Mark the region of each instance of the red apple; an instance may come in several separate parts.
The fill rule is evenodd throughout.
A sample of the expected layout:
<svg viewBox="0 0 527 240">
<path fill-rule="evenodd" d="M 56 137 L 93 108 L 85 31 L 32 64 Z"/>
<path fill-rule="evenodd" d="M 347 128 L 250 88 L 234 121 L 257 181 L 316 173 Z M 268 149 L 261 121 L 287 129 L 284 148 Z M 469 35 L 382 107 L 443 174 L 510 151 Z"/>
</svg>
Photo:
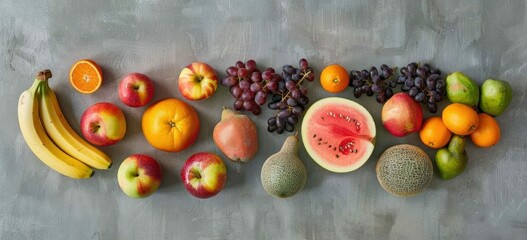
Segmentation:
<svg viewBox="0 0 527 240">
<path fill-rule="evenodd" d="M 162 178 L 162 171 L 160 166 L 155 159 L 150 156 L 142 154 L 133 154 L 125 159 L 120 166 L 117 173 L 118 183 L 123 192 L 130 197 L 135 198 L 143 198 L 149 196 L 155 192 L 160 185 Z"/>
<path fill-rule="evenodd" d="M 423 119 L 423 113 L 420 104 L 406 93 L 401 92 L 394 95 L 383 105 L 381 117 L 383 125 L 391 134 L 397 137 L 403 137 L 412 133 L 419 131 L 421 127 Z"/>
<path fill-rule="evenodd" d="M 206 152 L 201 152 L 193 155 L 186 161 L 181 171 L 181 178 L 187 191 L 192 195 L 198 198 L 209 198 L 214 196 L 222 190 L 226 181 L 227 173 L 225 165 L 222 159 L 217 154 Z"/>
<path fill-rule="evenodd" d="M 86 109 L 81 118 L 80 123 L 81 131 L 85 139 L 94 145 L 105 146 L 113 145 L 123 139 L 126 132 L 126 122 L 124 114 L 119 107 L 111 103 L 105 102 L 97 103 Z"/>
<path fill-rule="evenodd" d="M 140 73 L 130 73 L 123 78 L 120 83 L 118 90 L 119 96 L 122 102 L 128 106 L 133 107 L 141 107 L 145 105 L 153 98 L 154 92 L 154 85 L 148 76 Z"/>
<path fill-rule="evenodd" d="M 217 89 L 218 85 L 218 79 L 216 73 L 212 67 L 205 63 L 199 62 L 194 62 L 182 70 L 179 76 L 178 85 L 180 91 L 184 97 L 190 100 L 199 100 L 208 98 L 214 94 Z"/>
</svg>

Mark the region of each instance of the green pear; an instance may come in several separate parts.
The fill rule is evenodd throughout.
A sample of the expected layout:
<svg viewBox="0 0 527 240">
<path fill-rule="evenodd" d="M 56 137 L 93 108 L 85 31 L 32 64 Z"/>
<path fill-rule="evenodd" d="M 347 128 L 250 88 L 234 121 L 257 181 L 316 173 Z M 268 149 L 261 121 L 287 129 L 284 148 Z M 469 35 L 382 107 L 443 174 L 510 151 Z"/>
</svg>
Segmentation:
<svg viewBox="0 0 527 240">
<path fill-rule="evenodd" d="M 502 114 L 504 110 L 508 107 L 512 99 L 512 90 L 511 85 L 507 82 L 502 80 L 488 79 L 483 82 L 481 89 L 480 106 L 481 110 L 486 113 L 494 116 L 498 116 Z"/>
<path fill-rule="evenodd" d="M 465 169 L 468 163 L 468 156 L 465 150 L 466 140 L 462 136 L 454 135 L 451 139 L 447 148 L 442 148 L 438 150 L 435 157 L 435 161 L 441 178 L 446 180 L 451 179 L 461 174 Z"/>
<path fill-rule="evenodd" d="M 466 75 L 461 72 L 453 72 L 447 76 L 446 81 L 446 91 L 447 97 L 451 102 L 456 103 L 462 103 L 472 107 L 474 107 L 478 105 L 480 95 L 479 88 L 476 82 Z"/>
</svg>

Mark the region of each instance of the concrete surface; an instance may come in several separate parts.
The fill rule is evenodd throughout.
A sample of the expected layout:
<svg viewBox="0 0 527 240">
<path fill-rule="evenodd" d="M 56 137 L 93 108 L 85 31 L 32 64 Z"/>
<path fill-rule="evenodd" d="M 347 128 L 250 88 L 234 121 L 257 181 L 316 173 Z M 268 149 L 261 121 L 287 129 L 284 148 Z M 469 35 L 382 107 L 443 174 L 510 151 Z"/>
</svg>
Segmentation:
<svg viewBox="0 0 527 240">
<path fill-rule="evenodd" d="M 405 0 L 347 1 L 157 1 L 153 0 L 41 1 L 3 1 L 0 11 L 0 97 L 1 127 L 0 150 L 0 239 L 424 239 L 527 239 L 527 149 L 525 124 L 527 113 L 525 106 L 527 67 L 527 22 L 525 1 L 460 0 L 432 1 Z M 117 83 L 128 72 L 144 72 L 156 82 L 155 100 L 181 96 L 176 87 L 179 71 L 192 61 L 207 61 L 223 76 L 226 68 L 239 60 L 255 59 L 260 67 L 280 67 L 284 64 L 296 64 L 300 57 L 306 57 L 318 73 L 327 65 L 338 62 L 349 69 L 361 69 L 380 64 L 403 66 L 411 61 L 430 62 L 447 73 L 457 70 L 463 71 L 479 83 L 490 77 L 508 80 L 514 88 L 514 97 L 509 109 L 497 119 L 502 127 L 502 140 L 492 149 L 478 149 L 471 143 L 467 146 L 470 162 L 466 172 L 454 180 L 442 181 L 436 175 L 427 191 L 413 198 L 394 197 L 385 192 L 377 182 L 374 169 L 376 161 L 384 149 L 398 143 L 410 143 L 424 148 L 431 157 L 436 152 L 425 148 L 416 134 L 403 138 L 391 137 L 380 123 L 381 106 L 372 98 L 357 99 L 374 115 L 378 131 L 377 146 L 370 160 L 359 170 L 346 174 L 336 174 L 325 170 L 312 161 L 301 146 L 300 155 L 308 169 L 309 178 L 305 190 L 290 199 L 276 199 L 266 194 L 260 184 L 260 168 L 267 156 L 278 150 L 286 136 L 266 133 L 265 121 L 273 112 L 267 109 L 258 117 L 251 116 L 257 123 L 262 148 L 255 160 L 246 164 L 227 163 L 229 173 L 226 189 L 212 199 L 198 200 L 185 191 L 178 175 L 185 159 L 197 151 L 219 152 L 211 140 L 212 127 L 219 119 L 222 105 L 230 106 L 233 100 L 224 86 L 210 99 L 191 103 L 198 111 L 202 124 L 198 140 L 191 148 L 179 153 L 167 153 L 156 150 L 145 141 L 140 129 L 140 118 L 145 108 L 133 109 L 122 104 L 117 97 Z M 56 91 L 67 118 L 78 131 L 79 119 L 85 109 L 96 102 L 107 101 L 115 103 L 124 110 L 129 128 L 125 139 L 116 145 L 102 148 L 116 163 L 109 171 L 100 171 L 90 180 L 72 180 L 60 175 L 43 165 L 28 148 L 18 128 L 16 106 L 20 93 L 29 87 L 36 72 L 49 67 L 54 74 L 50 84 Z M 130 199 L 121 192 L 116 181 L 117 168 L 124 158 L 134 152 L 153 155 L 163 166 L 165 177 L 159 192 L 145 199 Z M 90 96 L 77 93 L 68 82 L 68 72 L 74 61 L 89 57 L 101 65 L 106 79 L 100 90 Z M 354 99 L 350 90 L 337 94 L 325 93 L 317 82 L 307 84 L 311 101 L 335 95 Z"/>
</svg>

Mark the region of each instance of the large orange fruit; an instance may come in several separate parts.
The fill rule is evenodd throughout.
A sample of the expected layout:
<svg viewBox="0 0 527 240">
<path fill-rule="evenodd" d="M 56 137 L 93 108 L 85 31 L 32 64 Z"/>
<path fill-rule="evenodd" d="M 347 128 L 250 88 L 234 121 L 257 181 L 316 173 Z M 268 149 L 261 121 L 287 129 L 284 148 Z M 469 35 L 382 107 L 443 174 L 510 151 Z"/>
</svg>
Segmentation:
<svg viewBox="0 0 527 240">
<path fill-rule="evenodd" d="M 443 147 L 448 143 L 450 139 L 452 134 L 450 130 L 446 127 L 442 120 L 440 116 L 434 116 L 425 120 L 419 132 L 420 140 L 426 145 L 431 148 L 439 148 Z"/>
<path fill-rule="evenodd" d="M 467 105 L 459 103 L 452 103 L 445 108 L 442 113 L 442 120 L 445 125 L 452 133 L 463 136 L 471 134 L 472 132 L 476 130 L 479 124 L 479 118 L 477 112 L 472 108 Z"/>
<path fill-rule="evenodd" d="M 183 150 L 193 144 L 197 138 L 200 126 L 199 118 L 193 107 L 182 101 L 174 98 L 168 98 L 154 103 L 145 110 L 142 119 L 142 131 L 147 141 L 153 146 L 158 149 L 170 152 L 177 152 Z"/>
<path fill-rule="evenodd" d="M 348 87 L 350 79 L 349 80 L 349 75 L 346 69 L 340 65 L 336 64 L 332 64 L 324 68 L 321 73 L 320 80 L 321 85 L 323 89 L 329 92 L 334 93 L 342 92 L 344 90 Z"/>
<path fill-rule="evenodd" d="M 500 128 L 498 123 L 495 118 L 488 114 L 484 113 L 479 113 L 479 125 L 477 129 L 473 132 L 470 135 L 472 141 L 476 146 L 483 147 L 489 147 L 493 146 L 499 142 L 500 136 Z"/>
</svg>

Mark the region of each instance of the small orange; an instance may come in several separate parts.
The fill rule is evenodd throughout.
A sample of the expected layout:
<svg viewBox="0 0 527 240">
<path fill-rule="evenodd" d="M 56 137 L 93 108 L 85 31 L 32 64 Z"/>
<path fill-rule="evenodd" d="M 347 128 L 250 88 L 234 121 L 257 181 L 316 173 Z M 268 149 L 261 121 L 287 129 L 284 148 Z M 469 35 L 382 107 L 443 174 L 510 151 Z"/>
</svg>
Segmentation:
<svg viewBox="0 0 527 240">
<path fill-rule="evenodd" d="M 143 114 L 142 119 L 142 131 L 147 141 L 154 147 L 161 150 L 171 152 L 177 152 L 183 150 L 193 144 L 197 138 L 199 132 L 200 124 L 198 116 L 196 112 L 192 106 L 176 98 L 168 98 L 154 103 L 147 108 Z"/>
<path fill-rule="evenodd" d="M 476 146 L 483 147 L 489 147 L 493 146 L 499 142 L 500 136 L 500 128 L 498 123 L 495 118 L 488 114 L 484 113 L 479 113 L 479 125 L 477 129 L 473 132 L 470 135 L 472 141 Z"/>
<path fill-rule="evenodd" d="M 431 148 L 439 148 L 443 147 L 448 143 L 450 139 L 452 134 L 450 130 L 446 127 L 442 120 L 440 116 L 434 116 L 425 120 L 419 132 L 420 140 L 426 145 Z"/>
<path fill-rule="evenodd" d="M 344 91 L 348 87 L 350 79 L 349 80 L 349 75 L 346 69 L 340 65 L 336 64 L 332 64 L 324 68 L 322 72 L 321 71 L 320 82 L 324 90 L 332 93 L 336 93 Z"/>
<path fill-rule="evenodd" d="M 70 70 L 70 82 L 75 89 L 80 92 L 87 94 L 95 92 L 100 87 L 102 83 L 103 77 L 101 69 L 95 61 L 87 59 L 77 61 Z"/>
<path fill-rule="evenodd" d="M 442 113 L 442 120 L 445 125 L 452 133 L 463 136 L 471 134 L 472 132 L 476 130 L 479 124 L 479 118 L 477 112 L 472 108 L 467 105 L 459 103 L 452 103 L 445 108 Z"/>
</svg>

